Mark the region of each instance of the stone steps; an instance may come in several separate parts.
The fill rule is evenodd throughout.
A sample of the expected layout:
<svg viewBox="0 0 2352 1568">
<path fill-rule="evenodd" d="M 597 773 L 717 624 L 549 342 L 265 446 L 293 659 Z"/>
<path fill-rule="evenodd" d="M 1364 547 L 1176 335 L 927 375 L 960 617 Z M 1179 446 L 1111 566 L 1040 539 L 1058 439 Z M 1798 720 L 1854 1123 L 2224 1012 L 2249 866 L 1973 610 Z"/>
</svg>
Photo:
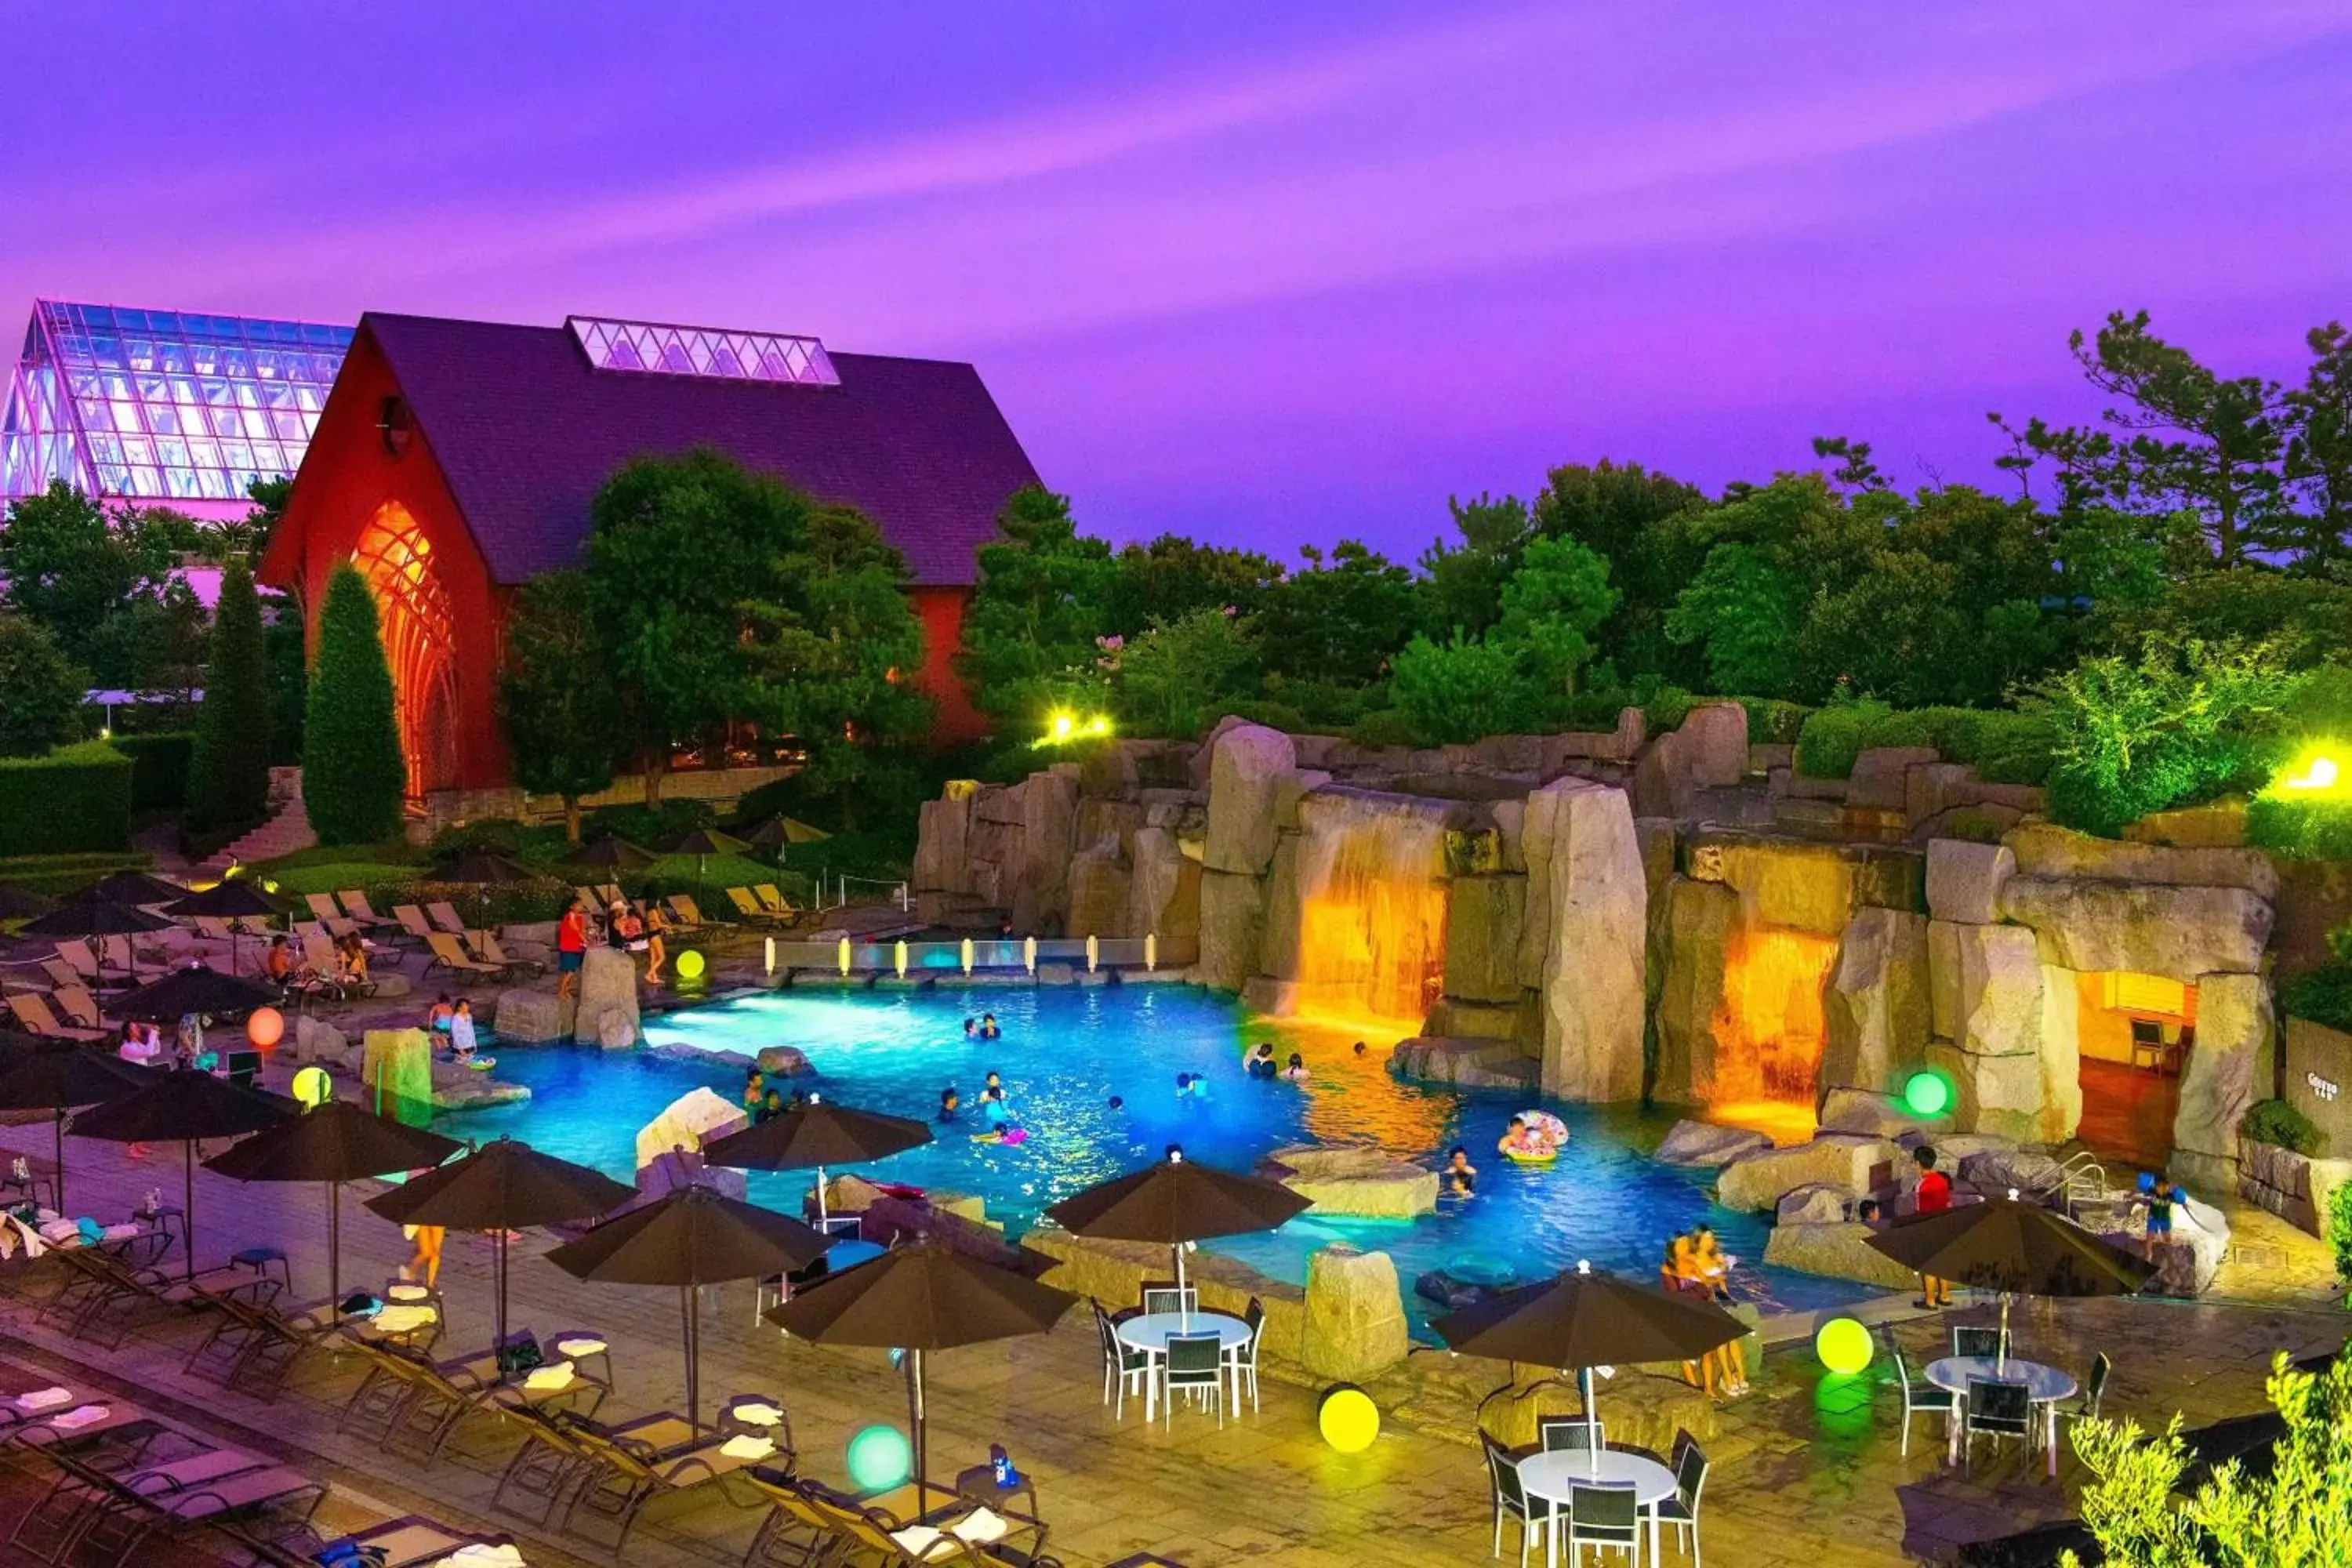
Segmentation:
<svg viewBox="0 0 2352 1568">
<path fill-rule="evenodd" d="M 232 865 L 254 864 L 315 846 L 318 841 L 308 817 L 298 788 L 282 805 L 278 812 L 267 822 L 236 839 L 200 863 L 203 869 L 215 873 L 224 872 Z"/>
</svg>

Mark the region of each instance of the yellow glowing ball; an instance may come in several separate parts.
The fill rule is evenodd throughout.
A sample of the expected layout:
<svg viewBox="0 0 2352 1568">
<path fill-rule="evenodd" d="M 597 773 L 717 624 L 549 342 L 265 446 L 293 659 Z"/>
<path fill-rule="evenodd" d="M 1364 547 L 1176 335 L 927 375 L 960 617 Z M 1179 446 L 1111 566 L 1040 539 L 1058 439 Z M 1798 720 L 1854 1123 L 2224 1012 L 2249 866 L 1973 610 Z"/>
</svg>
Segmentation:
<svg viewBox="0 0 2352 1568">
<path fill-rule="evenodd" d="M 705 973 L 706 962 L 703 955 L 698 950 L 686 950 L 678 954 L 676 963 L 676 967 L 680 977 L 688 980 L 699 978 Z"/>
<path fill-rule="evenodd" d="M 1847 1316 L 1831 1319 L 1817 1331 L 1815 1344 L 1817 1357 L 1831 1373 L 1850 1376 L 1869 1367 L 1875 1352 L 1869 1331 L 1859 1321 Z"/>
<path fill-rule="evenodd" d="M 1318 1428 L 1326 1442 L 1338 1452 L 1353 1455 L 1369 1447 L 1380 1433 L 1381 1415 L 1375 1403 L 1368 1394 L 1352 1384 L 1337 1384 L 1324 1394 L 1318 1408 Z"/>
<path fill-rule="evenodd" d="M 314 1108 L 326 1102 L 332 1097 L 332 1080 L 324 1068 L 310 1065 L 299 1070 L 293 1077 L 291 1087 L 293 1096 L 299 1103 Z"/>
<path fill-rule="evenodd" d="M 276 1045 L 282 1037 L 285 1026 L 284 1016 L 276 1008 L 265 1006 L 254 1011 L 248 1017 L 246 1027 L 248 1040 L 257 1047 L 267 1048 Z"/>
<path fill-rule="evenodd" d="M 1076 721 L 1073 716 L 1065 713 L 1054 716 L 1052 722 L 1052 732 L 1056 739 L 1067 738 L 1076 729 Z"/>
</svg>

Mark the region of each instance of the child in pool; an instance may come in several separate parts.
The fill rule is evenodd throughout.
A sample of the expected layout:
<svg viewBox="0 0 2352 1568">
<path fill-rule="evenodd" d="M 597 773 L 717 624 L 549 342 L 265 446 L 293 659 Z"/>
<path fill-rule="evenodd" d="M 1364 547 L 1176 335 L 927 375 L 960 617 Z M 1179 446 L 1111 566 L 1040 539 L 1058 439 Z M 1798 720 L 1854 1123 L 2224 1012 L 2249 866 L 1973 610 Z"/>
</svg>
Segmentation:
<svg viewBox="0 0 2352 1568">
<path fill-rule="evenodd" d="M 1176 1077 L 1175 1093 L 1178 1100 L 1206 1098 L 1207 1089 L 1205 1079 L 1200 1076 L 1186 1072 L 1180 1072 Z"/>
<path fill-rule="evenodd" d="M 959 1119 L 960 1098 L 957 1090 L 952 1085 L 942 1089 L 937 1121 L 942 1123 L 951 1122 Z"/>
<path fill-rule="evenodd" d="M 770 1088 L 765 1092 L 762 1101 L 754 1110 L 753 1117 L 755 1123 L 765 1123 L 783 1114 L 785 1110 L 781 1091 Z"/>
<path fill-rule="evenodd" d="M 1459 1195 L 1467 1195 L 1475 1190 L 1477 1174 L 1475 1168 L 1469 1163 L 1465 1147 L 1456 1144 L 1449 1152 L 1447 1164 L 1442 1173 L 1451 1191 Z"/>
<path fill-rule="evenodd" d="M 757 1111 L 765 1100 L 765 1088 L 762 1071 L 755 1065 L 747 1068 L 744 1086 L 741 1094 L 741 1103 L 746 1111 Z"/>
<path fill-rule="evenodd" d="M 963 1035 L 968 1040 L 976 1037 L 977 1027 L 977 1021 L 972 1016 L 966 1016 L 962 1022 Z"/>
<path fill-rule="evenodd" d="M 1277 1070 L 1272 1046 L 1267 1042 L 1261 1041 L 1254 1047 L 1245 1059 L 1245 1074 L 1254 1079 L 1270 1079 L 1276 1076 Z"/>
<path fill-rule="evenodd" d="M 1300 1053 L 1294 1052 L 1289 1057 L 1287 1065 L 1281 1070 L 1280 1076 L 1283 1079 L 1293 1082 L 1305 1082 L 1310 1076 Z"/>
<path fill-rule="evenodd" d="M 1001 1029 L 992 1013 L 982 1014 L 981 1027 L 981 1037 L 989 1039 L 994 1039 L 1001 1037 Z"/>
</svg>

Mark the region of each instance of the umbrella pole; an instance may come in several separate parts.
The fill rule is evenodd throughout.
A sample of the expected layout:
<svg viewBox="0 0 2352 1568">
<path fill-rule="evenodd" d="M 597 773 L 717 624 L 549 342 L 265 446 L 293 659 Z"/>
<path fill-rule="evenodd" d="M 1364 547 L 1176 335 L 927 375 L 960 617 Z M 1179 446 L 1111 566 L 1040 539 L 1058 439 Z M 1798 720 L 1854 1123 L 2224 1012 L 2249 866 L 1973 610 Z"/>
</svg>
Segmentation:
<svg viewBox="0 0 2352 1568">
<path fill-rule="evenodd" d="M 494 1363 L 504 1350 L 507 1342 L 507 1233 L 502 1226 L 496 1234 L 496 1257 L 494 1268 L 496 1298 L 494 1319 Z M 497 1381 L 503 1382 L 507 1374 L 501 1363 L 498 1367 Z"/>
<path fill-rule="evenodd" d="M 2011 1299 L 2011 1293 L 2004 1290 L 2000 1295 L 2000 1315 L 1997 1352 L 1996 1376 L 2004 1376 L 2006 1370 L 2006 1352 L 2009 1337 L 2009 1324 Z"/>
<path fill-rule="evenodd" d="M 66 1114 L 64 1108 L 58 1108 L 54 1113 L 55 1168 L 53 1193 L 57 1210 L 62 1215 L 66 1211 L 62 1135 Z"/>
<path fill-rule="evenodd" d="M 331 1307 L 340 1300 L 340 1185 L 331 1182 L 327 1184 L 330 1195 L 330 1290 L 328 1298 Z"/>
<path fill-rule="evenodd" d="M 193 1173 L 195 1161 L 195 1142 L 191 1140 L 184 1143 L 184 1249 L 186 1279 L 193 1282 L 194 1230 Z"/>
<path fill-rule="evenodd" d="M 817 1230 L 822 1234 L 828 1233 L 828 1219 L 824 1172 L 824 1167 L 821 1163 L 815 1169 L 818 1222 Z"/>
<path fill-rule="evenodd" d="M 1171 1246 L 1174 1260 L 1174 1268 L 1181 1327 L 1190 1330 L 1189 1298 L 1185 1292 L 1186 1278 L 1182 1241 L 1178 1241 Z"/>
<path fill-rule="evenodd" d="M 681 1287 L 681 1307 L 685 1324 L 687 1354 L 686 1386 L 689 1415 L 689 1437 L 698 1437 L 698 1290 L 693 1286 Z"/>
<path fill-rule="evenodd" d="M 927 1478 L 927 1420 L 925 1408 L 922 1351 L 919 1348 L 908 1351 L 908 1375 L 911 1423 L 914 1432 L 915 1473 L 917 1487 L 916 1513 L 923 1512 Z"/>
<path fill-rule="evenodd" d="M 1598 1472 L 1599 1426 L 1594 1404 L 1595 1389 L 1591 1367 L 1579 1368 L 1578 1376 L 1588 1431 L 1588 1447 L 1589 1462 L 1595 1476 Z"/>
</svg>

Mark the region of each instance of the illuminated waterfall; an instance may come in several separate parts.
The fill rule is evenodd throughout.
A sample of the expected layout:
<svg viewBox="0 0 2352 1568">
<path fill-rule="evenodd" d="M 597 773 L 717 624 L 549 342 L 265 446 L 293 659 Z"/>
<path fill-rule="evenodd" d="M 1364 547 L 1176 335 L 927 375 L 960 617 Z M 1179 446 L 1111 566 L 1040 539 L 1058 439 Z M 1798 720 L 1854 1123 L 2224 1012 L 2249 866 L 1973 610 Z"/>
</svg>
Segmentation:
<svg viewBox="0 0 2352 1568">
<path fill-rule="evenodd" d="M 1445 803 L 1354 792 L 1321 791 L 1302 800 L 1297 868 L 1299 910 L 1297 993 L 1299 1012 L 1326 1018 L 1396 1025 L 1406 1034 L 1416 1032 L 1442 984 L 1447 907 L 1444 870 Z"/>
<path fill-rule="evenodd" d="M 1801 1107 L 1809 1125 L 1825 1038 L 1823 988 L 1838 948 L 1834 939 L 1790 930 L 1759 926 L 1735 931 L 1727 951 L 1721 1004 L 1711 1025 L 1715 1041 L 1713 1079 L 1704 1093 L 1717 1110 L 1773 1104 Z"/>
</svg>

